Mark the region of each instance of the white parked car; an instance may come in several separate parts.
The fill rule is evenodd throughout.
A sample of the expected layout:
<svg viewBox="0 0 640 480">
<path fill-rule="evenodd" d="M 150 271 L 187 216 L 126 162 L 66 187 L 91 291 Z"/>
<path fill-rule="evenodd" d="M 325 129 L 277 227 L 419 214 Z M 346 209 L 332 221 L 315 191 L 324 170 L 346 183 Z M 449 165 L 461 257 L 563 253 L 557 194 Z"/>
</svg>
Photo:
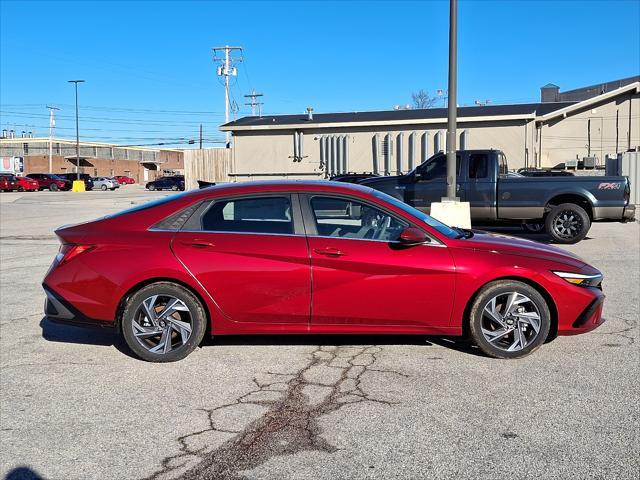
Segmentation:
<svg viewBox="0 0 640 480">
<path fill-rule="evenodd" d="M 93 181 L 94 183 L 94 189 L 100 189 L 104 191 L 108 189 L 112 191 L 120 187 L 119 183 L 115 178 L 111 177 L 94 177 Z"/>
</svg>

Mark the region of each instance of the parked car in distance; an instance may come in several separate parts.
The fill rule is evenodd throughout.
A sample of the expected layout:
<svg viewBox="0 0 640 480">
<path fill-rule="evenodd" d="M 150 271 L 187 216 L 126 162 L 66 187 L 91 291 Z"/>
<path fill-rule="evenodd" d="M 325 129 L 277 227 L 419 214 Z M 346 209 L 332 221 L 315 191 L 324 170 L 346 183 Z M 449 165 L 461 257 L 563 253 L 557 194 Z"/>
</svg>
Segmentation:
<svg viewBox="0 0 640 480">
<path fill-rule="evenodd" d="M 94 177 L 93 180 L 94 188 L 99 189 L 104 191 L 109 190 L 114 190 L 120 187 L 120 183 L 114 178 L 110 177 Z"/>
<path fill-rule="evenodd" d="M 85 185 L 85 190 L 92 190 L 94 187 L 93 179 L 89 174 L 81 173 L 80 176 L 80 180 L 83 180 Z M 56 174 L 60 177 L 68 180 L 72 182 L 78 180 L 78 175 L 75 173 L 64 173 L 60 174 Z"/>
<path fill-rule="evenodd" d="M 46 173 L 31 173 L 27 175 L 27 176 L 37 181 L 38 182 L 39 190 L 49 189 L 51 191 L 66 190 L 70 190 L 72 187 L 72 182 L 66 179 L 60 177 L 56 174 Z"/>
<path fill-rule="evenodd" d="M 18 179 L 14 174 L 4 173 L 0 175 L 0 191 L 4 192 L 7 191 L 12 191 L 19 190 Z"/>
<path fill-rule="evenodd" d="M 472 221 L 483 224 L 492 223 L 509 224 L 544 223 L 546 232 L 557 243 L 572 244 L 584 239 L 593 221 L 629 221 L 635 218 L 635 206 L 630 203 L 630 183 L 626 176 L 556 176 L 530 177 L 509 173 L 506 156 L 500 150 L 465 150 L 457 152 L 457 193 L 461 200 L 470 203 Z M 446 196 L 446 155 L 439 152 L 405 175 L 366 179 L 358 183 L 384 192 L 429 214 L 431 204 Z"/>
<path fill-rule="evenodd" d="M 379 177 L 379 175 L 365 172 L 366 173 L 349 173 L 332 176 L 329 180 L 334 181 L 349 183 L 360 183 L 361 181 L 366 179 Z"/>
<path fill-rule="evenodd" d="M 174 176 L 162 176 L 157 179 L 146 184 L 145 188 L 152 191 L 157 190 L 174 190 L 172 191 L 184 190 L 185 188 L 184 176 L 178 175 Z"/>
<path fill-rule="evenodd" d="M 276 181 L 226 184 L 166 197 L 98 220 L 55 230 L 62 246 L 43 282 L 47 298 L 44 312 L 50 321 L 112 328 L 121 333 L 134 354 L 148 361 L 165 362 L 182 359 L 197 347 L 205 335 L 254 334 L 410 334 L 460 336 L 467 333 L 486 355 L 505 359 L 523 357 L 557 336 L 590 332 L 603 322 L 602 273 L 576 256 L 557 247 L 502 235 L 452 228 L 387 194 L 357 185 L 320 181 Z"/>
<path fill-rule="evenodd" d="M 134 179 L 128 176 L 115 176 L 115 179 L 121 184 L 134 184 L 136 183 Z"/>
<path fill-rule="evenodd" d="M 19 191 L 36 191 L 39 189 L 39 185 L 37 181 L 27 176 L 19 176 L 15 178 L 17 178 L 18 188 Z"/>
</svg>

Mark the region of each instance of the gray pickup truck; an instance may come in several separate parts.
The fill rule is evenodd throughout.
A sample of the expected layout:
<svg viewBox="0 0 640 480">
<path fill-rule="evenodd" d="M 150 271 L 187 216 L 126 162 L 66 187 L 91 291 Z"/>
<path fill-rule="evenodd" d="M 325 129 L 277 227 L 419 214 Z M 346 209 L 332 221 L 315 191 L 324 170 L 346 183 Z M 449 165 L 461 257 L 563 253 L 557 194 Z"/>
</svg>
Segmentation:
<svg viewBox="0 0 640 480">
<path fill-rule="evenodd" d="M 500 150 L 466 150 L 457 152 L 457 195 L 463 201 L 470 202 L 472 221 L 476 224 L 510 223 L 528 225 L 534 231 L 536 225 L 543 225 L 546 232 L 558 243 L 576 243 L 586 236 L 592 221 L 628 221 L 634 218 L 635 206 L 629 204 L 630 184 L 627 177 L 615 176 L 566 176 L 528 177 L 508 171 L 506 156 Z M 406 175 L 381 177 L 365 179 L 359 183 L 387 193 L 429 214 L 430 204 L 446 196 L 446 156 L 442 152 L 430 158 Z"/>
</svg>

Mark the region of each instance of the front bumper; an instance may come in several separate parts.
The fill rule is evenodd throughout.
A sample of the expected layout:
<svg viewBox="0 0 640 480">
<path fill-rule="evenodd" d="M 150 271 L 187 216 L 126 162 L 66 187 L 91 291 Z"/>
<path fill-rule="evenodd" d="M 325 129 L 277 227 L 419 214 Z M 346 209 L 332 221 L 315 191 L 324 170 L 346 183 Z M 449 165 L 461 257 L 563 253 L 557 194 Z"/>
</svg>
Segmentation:
<svg viewBox="0 0 640 480">
<path fill-rule="evenodd" d="M 633 221 L 635 218 L 635 209 L 636 211 L 635 205 L 631 204 L 625 207 L 623 213 L 623 221 L 627 222 L 628 221 Z"/>
<path fill-rule="evenodd" d="M 88 328 L 107 328 L 111 329 L 115 328 L 115 323 L 92 319 L 86 316 L 45 285 L 42 286 L 46 294 L 46 298 L 44 306 L 44 314 L 47 319 L 55 323 L 65 324 Z"/>
<path fill-rule="evenodd" d="M 595 294 L 594 298 L 589 304 L 572 323 L 570 328 L 562 329 L 558 331 L 558 335 L 575 335 L 585 333 L 595 329 L 604 323 L 605 320 L 602 315 L 605 297 L 604 293 L 596 287 L 587 287 Z"/>
</svg>

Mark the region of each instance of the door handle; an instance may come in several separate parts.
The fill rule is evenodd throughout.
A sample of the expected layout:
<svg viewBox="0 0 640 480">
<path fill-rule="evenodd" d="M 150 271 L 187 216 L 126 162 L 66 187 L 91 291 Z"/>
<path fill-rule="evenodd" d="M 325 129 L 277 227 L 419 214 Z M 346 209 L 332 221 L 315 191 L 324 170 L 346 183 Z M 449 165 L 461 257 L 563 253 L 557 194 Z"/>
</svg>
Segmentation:
<svg viewBox="0 0 640 480">
<path fill-rule="evenodd" d="M 195 240 L 196 241 L 186 241 L 180 242 L 184 245 L 190 247 L 197 248 L 201 248 L 214 247 L 215 245 L 211 242 Z"/>
<path fill-rule="evenodd" d="M 336 257 L 343 256 L 347 254 L 345 253 L 340 250 L 336 248 L 330 247 L 326 248 L 318 249 L 314 249 L 314 252 L 318 254 L 327 256 Z"/>
</svg>

